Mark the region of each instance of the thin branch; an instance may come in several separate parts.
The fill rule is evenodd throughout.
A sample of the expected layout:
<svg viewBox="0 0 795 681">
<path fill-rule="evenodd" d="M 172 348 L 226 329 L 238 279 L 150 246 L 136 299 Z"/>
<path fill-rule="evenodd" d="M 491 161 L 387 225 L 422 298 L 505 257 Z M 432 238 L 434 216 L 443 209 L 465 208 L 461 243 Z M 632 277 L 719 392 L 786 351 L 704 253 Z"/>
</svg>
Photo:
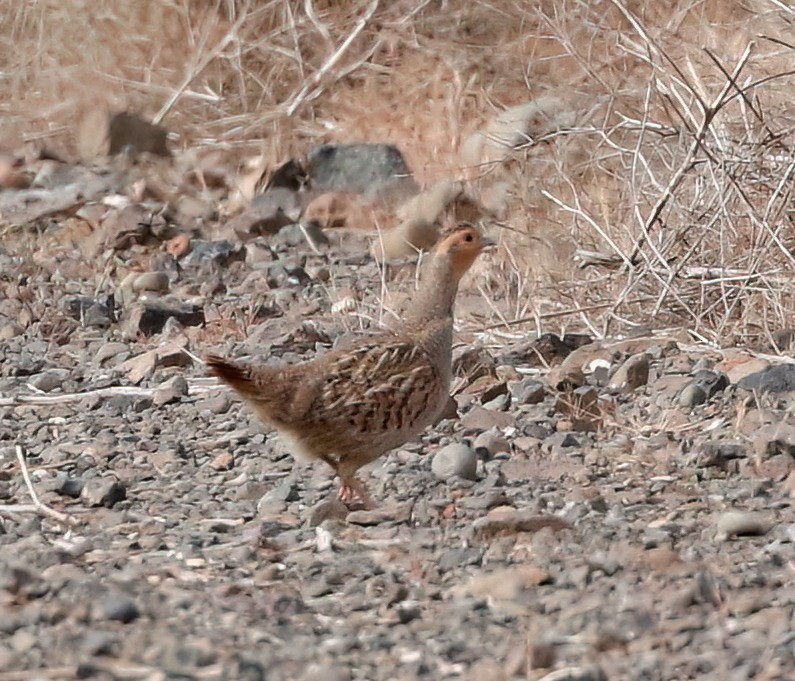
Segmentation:
<svg viewBox="0 0 795 681">
<path fill-rule="evenodd" d="M 74 526 L 78 524 L 78 520 L 69 515 L 56 510 L 41 501 L 38 497 L 29 474 L 25 457 L 20 445 L 15 445 L 15 452 L 26 487 L 33 503 L 32 506 L 18 505 L 0 506 L 0 511 L 12 512 L 37 512 L 42 515 L 53 519 L 63 524 Z"/>
<path fill-rule="evenodd" d="M 306 82 L 298 93 L 293 97 L 291 102 L 286 105 L 286 112 L 287 116 L 292 116 L 328 72 L 333 68 L 364 29 L 375 12 L 379 4 L 379 0 L 373 0 L 364 16 L 359 21 L 356 26 L 335 52 L 331 55 L 317 72 Z"/>
</svg>

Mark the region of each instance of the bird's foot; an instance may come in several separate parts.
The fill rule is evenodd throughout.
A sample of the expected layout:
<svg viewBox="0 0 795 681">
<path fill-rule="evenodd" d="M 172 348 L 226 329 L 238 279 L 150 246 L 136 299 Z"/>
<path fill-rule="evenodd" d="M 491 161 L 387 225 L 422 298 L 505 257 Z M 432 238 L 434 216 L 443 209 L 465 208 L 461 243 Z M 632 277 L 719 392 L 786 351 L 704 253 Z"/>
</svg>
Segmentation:
<svg viewBox="0 0 795 681">
<path fill-rule="evenodd" d="M 348 506 L 361 504 L 366 509 L 373 509 L 374 505 L 367 492 L 364 485 L 355 479 L 342 479 L 338 494 L 339 499 Z"/>
</svg>

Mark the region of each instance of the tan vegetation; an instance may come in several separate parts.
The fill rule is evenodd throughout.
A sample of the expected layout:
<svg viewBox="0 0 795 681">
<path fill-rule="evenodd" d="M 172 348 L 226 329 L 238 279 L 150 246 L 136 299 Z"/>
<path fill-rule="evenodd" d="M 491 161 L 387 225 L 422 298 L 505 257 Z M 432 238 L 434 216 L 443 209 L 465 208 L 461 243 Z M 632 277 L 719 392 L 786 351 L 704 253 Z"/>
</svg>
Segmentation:
<svg viewBox="0 0 795 681">
<path fill-rule="evenodd" d="M 527 318 L 530 330 L 584 327 L 599 334 L 625 332 L 636 326 L 687 326 L 697 340 L 765 344 L 793 319 L 793 173 L 793 11 L 779 0 L 675 2 L 545 0 L 540 3 L 506 0 L 433 2 L 425 1 L 184 1 L 44 0 L 37 2 L 0 1 L 0 145 L 15 147 L 24 138 L 75 156 L 80 122 L 95 109 L 129 108 L 162 122 L 176 134 L 174 149 L 218 148 L 243 158 L 259 152 L 275 164 L 320 142 L 373 140 L 397 143 L 422 185 L 461 176 L 496 214 L 504 250 L 490 290 L 506 297 L 501 308 L 507 322 Z M 527 134 L 508 157 L 489 143 L 499 132 L 502 112 L 532 101 L 535 108 L 523 110 Z"/>
</svg>

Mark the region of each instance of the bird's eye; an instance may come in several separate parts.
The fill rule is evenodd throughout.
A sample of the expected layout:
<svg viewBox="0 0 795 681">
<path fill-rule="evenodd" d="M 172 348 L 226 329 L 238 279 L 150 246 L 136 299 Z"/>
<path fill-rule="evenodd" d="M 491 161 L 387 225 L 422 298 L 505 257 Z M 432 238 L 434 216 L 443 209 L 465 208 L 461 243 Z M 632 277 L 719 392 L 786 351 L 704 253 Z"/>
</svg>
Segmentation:
<svg viewBox="0 0 795 681">
<path fill-rule="evenodd" d="M 472 234 L 468 233 L 465 237 L 465 241 L 470 242 L 474 241 L 473 240 L 473 238 Z"/>
</svg>

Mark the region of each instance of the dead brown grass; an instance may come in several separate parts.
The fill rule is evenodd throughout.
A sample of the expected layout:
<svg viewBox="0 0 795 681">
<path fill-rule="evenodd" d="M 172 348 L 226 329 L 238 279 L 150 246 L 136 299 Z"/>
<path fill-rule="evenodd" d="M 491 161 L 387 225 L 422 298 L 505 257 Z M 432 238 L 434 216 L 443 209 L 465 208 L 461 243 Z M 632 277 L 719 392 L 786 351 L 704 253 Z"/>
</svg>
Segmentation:
<svg viewBox="0 0 795 681">
<path fill-rule="evenodd" d="M 323 141 L 381 140 L 397 143 L 422 183 L 466 172 L 476 190 L 497 198 L 505 252 L 492 273 L 491 288 L 507 320 L 528 318 L 530 326 L 586 327 L 601 335 L 637 327 L 686 325 L 695 337 L 716 343 L 762 342 L 795 318 L 792 192 L 795 157 L 793 150 L 793 10 L 777 0 L 644 2 L 636 0 L 585 3 L 576 0 L 444 2 L 354 0 L 342 2 L 144 0 L 129 4 L 110 0 L 42 0 L 33 4 L 0 0 L 0 88 L 9 95 L 0 100 L 0 144 L 18 145 L 20 138 L 42 140 L 67 153 L 75 153 L 75 135 L 84 113 L 99 107 L 130 108 L 160 119 L 177 134 L 176 148 L 208 147 L 262 153 L 275 162 Z M 477 168 L 462 168 L 458 152 L 466 137 L 504 108 L 547 96 L 561 123 L 518 148 L 509 159 Z"/>
</svg>

